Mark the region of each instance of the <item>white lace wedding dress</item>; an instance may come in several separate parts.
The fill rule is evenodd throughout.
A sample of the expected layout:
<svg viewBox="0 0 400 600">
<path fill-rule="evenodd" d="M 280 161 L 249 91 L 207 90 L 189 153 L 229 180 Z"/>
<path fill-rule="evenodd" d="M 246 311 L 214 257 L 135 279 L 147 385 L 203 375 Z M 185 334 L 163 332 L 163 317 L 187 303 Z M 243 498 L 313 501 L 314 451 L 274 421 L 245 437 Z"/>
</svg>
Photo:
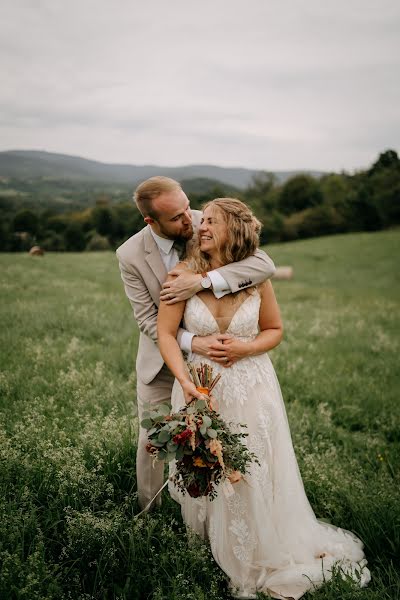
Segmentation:
<svg viewBox="0 0 400 600">
<path fill-rule="evenodd" d="M 210 360 L 215 373 L 221 372 L 222 377 L 215 390 L 221 416 L 228 422 L 247 423 L 245 442 L 258 457 L 260 465 L 252 464 L 250 473 L 228 491 L 221 485 L 217 498 L 212 501 L 204 497 L 195 499 L 181 493 L 170 483 L 170 493 L 181 505 L 183 518 L 187 525 L 209 541 L 215 560 L 229 577 L 232 590 L 244 595 L 262 591 L 276 598 L 299 598 L 307 591 L 329 579 L 334 563 L 364 586 L 370 579 L 360 540 L 352 533 L 317 521 L 305 493 L 293 448 L 285 409 L 275 371 L 267 354 L 242 359 L 227 370 Z M 257 335 L 260 300 L 259 292 L 255 291 L 242 302 L 231 319 L 227 332 L 243 340 L 251 340 Z M 185 328 L 201 336 L 219 332 L 217 321 L 201 298 L 196 295 L 187 302 L 184 316 Z M 175 381 L 172 397 L 172 409 L 177 410 L 185 404 L 180 385 Z M 191 354 L 190 361 L 205 362 L 205 358 Z"/>
</svg>

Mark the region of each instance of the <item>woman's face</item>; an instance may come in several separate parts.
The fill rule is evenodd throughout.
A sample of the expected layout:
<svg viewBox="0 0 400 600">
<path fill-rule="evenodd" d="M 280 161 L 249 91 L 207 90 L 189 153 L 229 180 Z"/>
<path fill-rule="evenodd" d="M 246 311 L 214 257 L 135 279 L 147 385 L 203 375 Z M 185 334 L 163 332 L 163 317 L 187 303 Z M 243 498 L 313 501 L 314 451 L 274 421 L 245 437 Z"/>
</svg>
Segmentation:
<svg viewBox="0 0 400 600">
<path fill-rule="evenodd" d="M 219 209 L 215 207 L 209 206 L 204 211 L 199 230 L 199 241 L 201 251 L 209 255 L 217 255 L 224 246 L 227 239 L 227 227 L 225 221 L 223 212 Z"/>
</svg>

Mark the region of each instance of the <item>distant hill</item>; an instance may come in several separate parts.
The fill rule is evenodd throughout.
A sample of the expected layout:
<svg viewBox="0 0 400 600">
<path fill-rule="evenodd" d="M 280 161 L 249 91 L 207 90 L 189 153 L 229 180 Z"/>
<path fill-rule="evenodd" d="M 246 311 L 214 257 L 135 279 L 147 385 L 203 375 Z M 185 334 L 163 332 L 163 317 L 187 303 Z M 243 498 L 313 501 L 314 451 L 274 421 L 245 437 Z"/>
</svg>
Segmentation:
<svg viewBox="0 0 400 600">
<path fill-rule="evenodd" d="M 234 196 L 240 191 L 238 187 L 228 184 L 222 182 L 217 180 L 202 177 L 200 178 L 193 178 L 180 180 L 181 186 L 189 196 L 194 194 L 201 195 L 213 195 L 220 194 Z"/>
<path fill-rule="evenodd" d="M 167 167 L 152 165 L 142 165 L 110 164 L 86 159 L 79 157 L 41 151 L 19 150 L 0 152 L 0 177 L 8 177 L 20 179 L 28 179 L 47 178 L 55 180 L 65 180 L 128 184 L 133 186 L 144 179 L 156 175 L 163 175 L 171 177 L 179 181 L 194 179 L 208 179 L 242 189 L 248 186 L 254 176 L 258 174 L 260 170 L 241 168 L 230 168 L 211 165 L 190 165 L 178 167 Z M 278 181 L 281 182 L 301 171 L 279 171 L 274 173 Z M 306 171 L 314 176 L 319 176 L 323 173 L 316 171 Z"/>
</svg>

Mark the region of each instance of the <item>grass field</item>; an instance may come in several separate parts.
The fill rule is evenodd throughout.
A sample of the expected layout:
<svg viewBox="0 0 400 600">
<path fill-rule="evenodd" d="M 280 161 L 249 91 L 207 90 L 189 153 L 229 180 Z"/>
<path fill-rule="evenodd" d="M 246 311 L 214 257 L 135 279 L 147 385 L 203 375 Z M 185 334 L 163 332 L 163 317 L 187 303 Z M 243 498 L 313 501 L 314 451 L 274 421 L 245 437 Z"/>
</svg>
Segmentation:
<svg viewBox="0 0 400 600">
<path fill-rule="evenodd" d="M 124 294 L 115 256 L 111 253 L 49 254 L 40 259 L 22 255 L 0 255 L 1 290 L 0 457 L 0 599 L 96 599 L 213 600 L 228 598 L 225 578 L 214 563 L 207 545 L 185 534 L 178 507 L 164 494 L 162 509 L 136 521 L 132 519 L 138 511 L 135 492 L 135 449 L 136 421 L 134 415 L 135 384 L 134 359 L 137 337 L 130 306 Z M 311 596 L 315 600 L 392 600 L 400 598 L 400 502 L 399 311 L 400 291 L 398 265 L 400 230 L 337 236 L 271 246 L 268 250 L 278 265 L 294 265 L 294 280 L 274 283 L 285 326 L 284 342 L 271 353 L 286 402 L 295 447 L 306 490 L 317 516 L 356 532 L 364 542 L 373 580 L 368 588 L 359 590 L 338 578 Z"/>
</svg>

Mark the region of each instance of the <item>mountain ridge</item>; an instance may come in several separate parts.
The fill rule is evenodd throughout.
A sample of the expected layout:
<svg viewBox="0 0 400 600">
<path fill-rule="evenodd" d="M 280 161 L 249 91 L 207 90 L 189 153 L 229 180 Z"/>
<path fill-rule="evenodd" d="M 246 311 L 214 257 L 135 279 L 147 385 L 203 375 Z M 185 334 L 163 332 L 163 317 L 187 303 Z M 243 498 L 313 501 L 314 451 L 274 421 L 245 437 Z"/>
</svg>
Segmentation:
<svg viewBox="0 0 400 600">
<path fill-rule="evenodd" d="M 248 186 L 256 175 L 263 173 L 261 169 L 250 169 L 242 167 L 224 167 L 208 164 L 193 164 L 171 167 L 152 165 L 138 165 L 111 163 L 107 163 L 73 155 L 48 152 L 44 150 L 8 150 L 0 152 L 0 176 L 5 177 L 27 179 L 45 178 L 58 179 L 68 179 L 78 181 L 97 181 L 129 184 L 136 185 L 141 181 L 155 175 L 163 175 L 171 177 L 180 181 L 195 178 L 203 178 L 212 179 L 242 189 Z M 300 170 L 288 171 L 271 171 L 280 183 L 299 173 L 307 173 L 317 178 L 322 175 L 322 171 Z"/>
</svg>

